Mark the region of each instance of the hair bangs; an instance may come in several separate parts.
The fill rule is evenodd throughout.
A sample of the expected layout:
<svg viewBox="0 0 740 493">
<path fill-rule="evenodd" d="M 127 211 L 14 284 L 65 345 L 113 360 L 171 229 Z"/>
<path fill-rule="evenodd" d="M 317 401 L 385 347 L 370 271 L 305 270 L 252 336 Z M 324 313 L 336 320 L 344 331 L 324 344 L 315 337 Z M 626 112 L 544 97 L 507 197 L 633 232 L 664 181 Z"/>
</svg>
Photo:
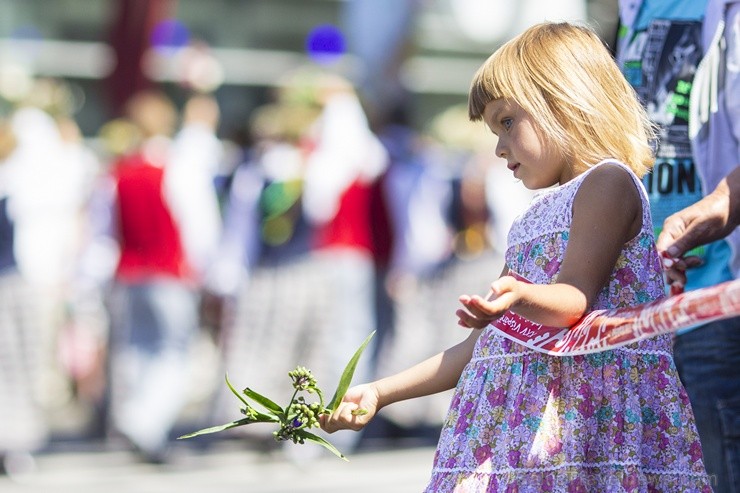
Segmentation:
<svg viewBox="0 0 740 493">
<path fill-rule="evenodd" d="M 516 76 L 516 67 L 520 65 L 508 55 L 510 50 L 506 50 L 508 44 L 492 55 L 479 69 L 474 76 L 470 88 L 468 102 L 468 110 L 469 118 L 473 121 L 478 121 L 482 119 L 483 113 L 487 104 L 494 100 L 505 98 L 510 98 L 516 100 L 520 99 L 515 88 L 520 85 Z"/>
</svg>

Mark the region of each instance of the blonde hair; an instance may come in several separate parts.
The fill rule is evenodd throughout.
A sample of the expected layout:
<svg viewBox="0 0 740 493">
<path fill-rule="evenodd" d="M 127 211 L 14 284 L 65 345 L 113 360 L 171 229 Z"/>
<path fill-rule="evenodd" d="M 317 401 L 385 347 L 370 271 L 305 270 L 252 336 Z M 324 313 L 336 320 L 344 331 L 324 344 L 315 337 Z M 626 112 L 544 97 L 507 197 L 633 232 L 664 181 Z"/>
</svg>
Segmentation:
<svg viewBox="0 0 740 493">
<path fill-rule="evenodd" d="M 567 23 L 547 23 L 533 26 L 498 49 L 479 69 L 472 80 L 468 103 L 469 118 L 474 121 L 481 120 L 485 106 L 495 99 L 512 99 L 538 122 L 540 135 L 548 142 L 558 147 L 562 156 L 570 162 L 576 172 L 580 172 L 606 158 L 614 158 L 625 163 L 639 176 L 643 176 L 653 166 L 654 156 L 649 143 L 655 138 L 655 130 L 633 89 L 626 80 L 600 38 L 588 27 Z"/>
</svg>

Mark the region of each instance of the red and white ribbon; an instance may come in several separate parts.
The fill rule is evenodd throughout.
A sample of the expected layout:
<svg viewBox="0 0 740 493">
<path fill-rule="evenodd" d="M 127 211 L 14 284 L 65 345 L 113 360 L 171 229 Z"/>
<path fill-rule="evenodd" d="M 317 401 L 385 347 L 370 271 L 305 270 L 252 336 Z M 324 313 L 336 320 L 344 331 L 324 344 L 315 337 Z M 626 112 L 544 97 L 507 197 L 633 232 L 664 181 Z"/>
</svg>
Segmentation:
<svg viewBox="0 0 740 493">
<path fill-rule="evenodd" d="M 530 349 L 556 356 L 569 356 L 606 351 L 650 337 L 675 332 L 683 328 L 740 315 L 740 279 L 679 294 L 634 307 L 592 311 L 570 328 L 550 327 L 535 323 L 509 311 L 491 324 L 502 335 Z M 529 281 L 515 274 L 509 274 L 525 282 Z"/>
</svg>

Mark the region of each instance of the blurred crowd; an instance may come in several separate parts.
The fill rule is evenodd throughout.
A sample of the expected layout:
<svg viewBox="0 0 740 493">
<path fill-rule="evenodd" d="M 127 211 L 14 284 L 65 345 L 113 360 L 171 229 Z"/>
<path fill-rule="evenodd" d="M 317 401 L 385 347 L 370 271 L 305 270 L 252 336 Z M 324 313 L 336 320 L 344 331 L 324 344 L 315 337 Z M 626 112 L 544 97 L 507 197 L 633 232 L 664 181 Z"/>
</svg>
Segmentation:
<svg viewBox="0 0 740 493">
<path fill-rule="evenodd" d="M 484 292 L 501 271 L 506 230 L 531 197 L 493 154 L 495 144 L 482 125 L 469 123 L 465 107 L 449 107 L 422 130 L 410 127 L 401 108 L 383 122 L 371 121 L 354 87 L 341 77 L 316 70 L 298 72 L 283 80 L 271 99 L 246 116 L 250 144 L 242 146 L 219 137 L 219 102 L 212 94 L 192 93 L 180 107 L 164 92 L 154 88 L 137 93 L 126 103 L 124 115 L 103 125 L 95 135 L 81 136 L 64 82 L 38 79 L 24 97 L 0 105 L 0 451 L 6 467 L 62 438 L 118 440 L 148 462 L 163 462 L 176 434 L 239 419 L 239 404 L 223 382 L 225 373 L 237 387 L 250 387 L 282 403 L 292 395 L 287 372 L 299 365 L 310 368 L 327 394 L 332 393 L 349 358 L 370 333 L 377 332 L 355 372 L 355 382 L 390 374 L 467 336 L 454 317 L 459 293 Z M 450 396 L 439 395 L 385 409 L 375 429 L 332 436 L 332 442 L 348 453 L 370 434 L 383 439 L 434 435 L 442 422 Z M 247 439 L 272 441 L 271 428 L 240 427 Z"/>
</svg>

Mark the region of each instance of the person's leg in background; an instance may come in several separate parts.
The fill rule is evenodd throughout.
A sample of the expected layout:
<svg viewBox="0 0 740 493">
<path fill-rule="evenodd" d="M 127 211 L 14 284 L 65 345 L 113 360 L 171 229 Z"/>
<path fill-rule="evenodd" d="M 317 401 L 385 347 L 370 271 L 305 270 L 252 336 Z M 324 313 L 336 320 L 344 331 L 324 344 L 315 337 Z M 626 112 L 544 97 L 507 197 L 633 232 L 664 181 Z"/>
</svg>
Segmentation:
<svg viewBox="0 0 740 493">
<path fill-rule="evenodd" d="M 149 462 L 163 462 L 166 457 L 168 435 L 176 421 L 187 397 L 187 367 L 190 345 L 197 328 L 196 296 L 192 290 L 178 281 L 157 281 L 128 287 L 126 303 L 129 312 L 122 316 L 128 320 L 124 334 L 117 334 L 118 345 L 114 351 L 113 397 L 113 417 L 116 428 L 127 437 Z"/>
</svg>

